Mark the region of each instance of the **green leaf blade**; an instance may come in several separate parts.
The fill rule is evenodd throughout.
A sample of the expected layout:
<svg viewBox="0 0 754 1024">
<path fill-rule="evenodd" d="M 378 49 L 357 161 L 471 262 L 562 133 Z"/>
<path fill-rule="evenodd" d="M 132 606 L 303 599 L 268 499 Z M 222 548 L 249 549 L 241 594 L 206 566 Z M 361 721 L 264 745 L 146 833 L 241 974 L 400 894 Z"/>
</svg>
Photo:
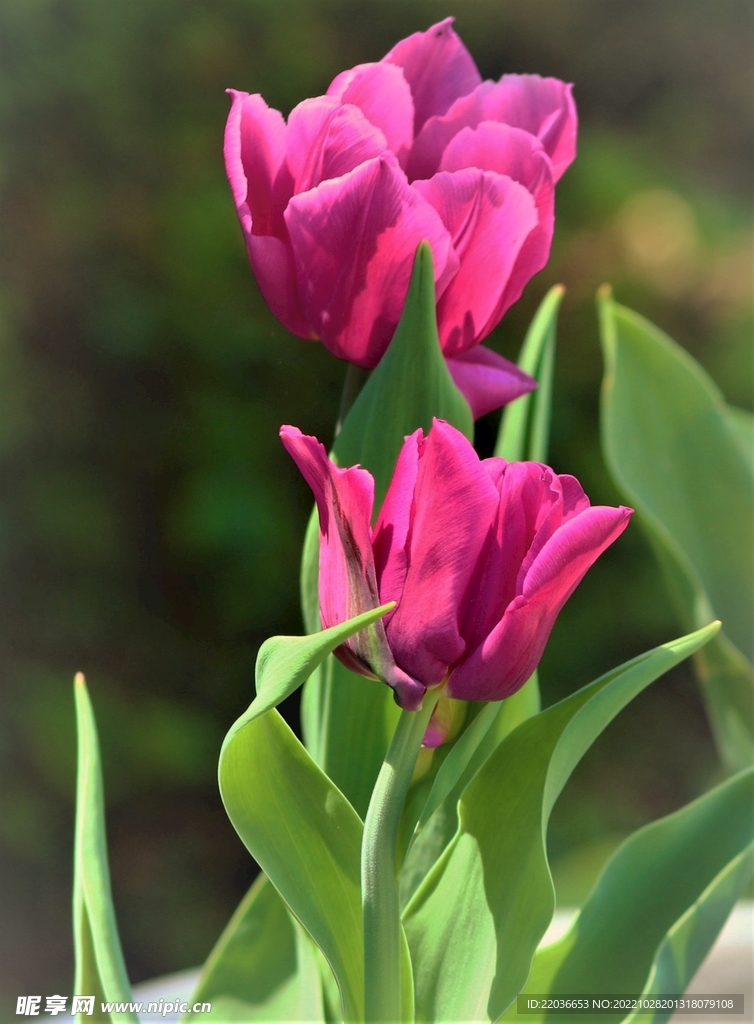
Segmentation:
<svg viewBox="0 0 754 1024">
<path fill-rule="evenodd" d="M 601 335 L 605 364 L 601 410 L 602 442 L 606 463 L 619 489 L 636 509 L 659 560 L 680 615 L 687 626 L 699 626 L 715 616 L 722 618 L 724 634 L 696 664 L 721 756 L 732 771 L 751 763 L 754 752 L 754 675 L 751 664 L 754 647 L 754 542 L 751 525 L 754 515 L 754 464 L 745 439 L 750 437 L 750 418 L 728 408 L 714 383 L 687 353 L 645 319 L 614 302 L 608 289 L 602 289 L 599 298 Z M 714 661 L 714 672 L 704 672 L 704 665 Z"/>
<path fill-rule="evenodd" d="M 459 804 L 460 829 L 405 910 L 404 922 L 415 968 L 417 1015 L 418 1020 L 497 1020 L 524 985 L 537 947 L 552 917 L 555 899 L 544 844 L 550 808 L 581 756 L 606 725 L 637 693 L 709 640 L 720 626 L 716 624 L 641 655 L 543 712 L 528 719 L 506 737 L 468 787 Z"/>
<path fill-rule="evenodd" d="M 564 292 L 563 286 L 552 287 L 543 300 L 527 332 L 518 361 L 518 366 L 538 381 L 538 389 L 515 400 L 504 409 L 494 455 L 510 461 L 526 460 L 545 462 L 547 457 L 551 414 L 553 374 L 556 342 L 557 316 Z"/>
<path fill-rule="evenodd" d="M 295 915 L 323 952 L 338 981 L 347 1021 L 359 1021 L 363 1011 L 363 938 L 360 891 L 360 852 L 362 823 L 350 804 L 308 754 L 275 709 L 257 718 L 242 716 L 230 731 L 221 750 L 219 773 L 221 795 L 231 822 L 248 849 Z"/>
<path fill-rule="evenodd" d="M 681 809 L 642 828 L 624 842 L 612 856 L 576 919 L 561 939 L 537 952 L 524 993 L 608 993 L 683 994 L 705 957 L 751 875 L 751 847 L 754 828 L 754 774 L 750 771 L 735 776 Z M 631 1015 L 628 1020 L 667 1020 L 670 1013 Z M 513 1005 L 504 1019 L 516 1018 Z M 532 1022 L 551 1018 L 546 1013 Z M 565 1020 L 580 1020 L 575 1014 Z"/>
<path fill-rule="evenodd" d="M 114 1012 L 102 1014 L 100 1002 L 130 1002 L 132 997 L 115 918 L 108 866 L 102 774 L 95 718 L 83 675 L 78 673 L 74 688 L 78 744 L 77 792 L 74 855 L 74 941 L 76 964 L 74 987 L 76 994 L 95 995 L 95 1020 L 127 1021 L 138 1024 L 137 1016 L 130 1012 Z"/>
</svg>

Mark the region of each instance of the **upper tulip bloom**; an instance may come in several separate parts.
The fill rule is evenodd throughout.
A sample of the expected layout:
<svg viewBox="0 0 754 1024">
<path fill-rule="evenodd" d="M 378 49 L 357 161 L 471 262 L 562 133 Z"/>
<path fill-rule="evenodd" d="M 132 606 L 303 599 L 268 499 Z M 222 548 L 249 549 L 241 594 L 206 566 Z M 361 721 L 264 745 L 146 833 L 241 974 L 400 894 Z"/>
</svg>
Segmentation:
<svg viewBox="0 0 754 1024">
<path fill-rule="evenodd" d="M 319 598 L 323 628 L 335 625 L 363 611 L 394 600 L 397 607 L 374 626 L 352 638 L 335 653 L 352 670 L 382 679 L 394 688 L 397 702 L 406 709 L 418 709 L 426 689 L 446 682 L 447 697 L 480 701 L 504 699 L 522 686 L 536 668 L 559 611 L 593 562 L 625 529 L 633 510 L 625 507 L 592 506 L 577 480 L 534 462 L 509 463 L 499 458 L 480 460 L 464 436 L 444 421 L 436 420 L 426 438 L 420 429 L 406 439 L 374 530 L 371 526 L 374 488 L 372 476 L 361 467 L 338 468 L 329 460 L 322 444 L 291 426 L 281 428 L 281 439 L 314 492 L 320 519 Z"/>
<path fill-rule="evenodd" d="M 380 62 L 359 65 L 336 76 L 324 96 L 302 101 L 286 121 L 259 96 L 233 91 L 225 138 L 225 162 L 254 274 L 272 311 L 290 331 L 305 338 L 319 338 L 335 355 L 367 368 L 376 366 L 390 341 L 404 305 L 416 246 L 424 239 L 431 245 L 436 279 L 438 331 L 451 372 L 477 417 L 531 389 L 534 383 L 490 350 L 477 347 L 548 259 L 554 224 L 554 184 L 574 157 L 577 119 L 569 84 L 535 75 L 506 75 L 498 82 L 483 82 L 469 53 L 453 31 L 451 18 L 399 42 Z"/>
</svg>

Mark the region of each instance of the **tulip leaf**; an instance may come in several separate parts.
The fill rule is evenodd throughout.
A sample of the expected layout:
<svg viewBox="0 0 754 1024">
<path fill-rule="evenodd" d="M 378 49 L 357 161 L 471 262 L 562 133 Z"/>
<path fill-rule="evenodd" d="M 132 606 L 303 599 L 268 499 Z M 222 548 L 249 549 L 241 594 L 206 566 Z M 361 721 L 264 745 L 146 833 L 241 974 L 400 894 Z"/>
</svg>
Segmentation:
<svg viewBox="0 0 754 1024">
<path fill-rule="evenodd" d="M 750 844 L 724 868 L 696 901 L 668 932 L 657 953 L 643 994 L 648 997 L 670 992 L 681 993 L 685 992 L 725 924 L 738 899 L 750 887 L 754 871 L 754 844 Z M 656 1012 L 649 1019 L 650 1024 L 664 1024 L 672 1015 L 672 1011 Z M 639 1015 L 633 1014 L 628 1020 L 635 1024 Z M 648 1020 L 644 1013 L 642 1019 Z"/>
<path fill-rule="evenodd" d="M 276 706 L 301 686 L 326 657 L 353 635 L 377 621 L 395 606 L 395 601 L 363 613 L 335 626 L 304 636 L 274 636 L 262 644 L 257 657 L 255 674 L 257 695 L 246 713 L 247 720 L 260 716 Z"/>
<path fill-rule="evenodd" d="M 459 802 L 459 830 L 405 909 L 404 922 L 414 967 L 417 1019 L 430 1021 L 495 1020 L 505 1011 L 525 983 L 537 947 L 553 916 L 554 894 L 545 848 L 546 828 L 552 806 L 578 761 L 607 725 L 628 702 L 663 673 L 700 648 L 719 630 L 718 622 L 703 629 L 641 655 L 524 722 L 505 738 L 468 786 Z"/>
<path fill-rule="evenodd" d="M 560 941 L 538 950 L 523 994 L 632 993 L 683 994 L 706 955 L 751 876 L 751 854 L 754 835 L 754 773 L 751 769 L 732 778 L 681 809 L 646 826 L 627 839 L 612 856 L 572 925 Z M 515 1018 L 515 1004 L 505 1016 Z"/>
<path fill-rule="evenodd" d="M 224 742 L 220 757 L 219 776 L 221 795 L 230 820 L 246 846 L 291 910 L 324 954 L 338 982 L 346 1020 L 361 1021 L 363 1013 L 363 939 L 360 888 L 360 852 L 362 823 L 351 805 L 329 778 L 322 772 L 275 709 L 255 718 L 247 712 L 234 723 Z"/>
<path fill-rule="evenodd" d="M 430 247 L 424 242 L 418 246 L 403 314 L 390 346 L 352 406 L 335 441 L 332 458 L 340 465 L 362 464 L 375 477 L 375 515 L 381 504 L 405 437 L 421 426 L 427 432 L 434 417 L 444 418 L 471 439 L 474 431 L 470 406 L 453 381 L 440 348 L 436 319 L 434 276 Z M 302 727 L 307 746 L 318 764 L 330 776 L 363 818 L 398 716 L 391 691 L 384 685 L 357 677 L 331 657 L 305 685 L 302 697 Z M 302 603 L 307 630 L 316 629 L 318 539 L 315 514 L 308 530 L 302 561 Z"/>
<path fill-rule="evenodd" d="M 540 305 L 527 332 L 518 360 L 518 367 L 538 381 L 538 390 L 522 395 L 506 406 L 503 412 L 494 455 L 510 461 L 528 460 L 546 462 L 549 443 L 557 317 L 565 288 L 559 285 L 551 288 Z"/>
<path fill-rule="evenodd" d="M 730 406 L 727 406 L 727 414 L 729 425 L 740 446 L 749 462 L 754 461 L 754 415 L 749 411 Z"/>
<path fill-rule="evenodd" d="M 283 900 L 264 874 L 260 874 L 233 915 L 206 962 L 191 1002 L 212 1002 L 212 1010 L 208 1020 L 242 1019 L 252 1021 L 303 1021 L 298 970 L 296 936 L 293 921 Z"/>
<path fill-rule="evenodd" d="M 614 302 L 608 289 L 602 289 L 599 299 L 602 343 L 605 361 L 601 416 L 603 453 L 616 485 L 636 509 L 659 560 L 681 618 L 688 627 L 699 626 L 717 616 L 722 620 L 724 631 L 695 662 L 716 740 L 724 762 L 731 771 L 750 763 L 754 754 L 754 675 L 751 667 L 754 611 L 754 556 L 751 525 L 754 511 L 754 462 L 746 450 L 747 416 L 729 409 L 711 379 L 683 349 L 645 319 Z"/>
<path fill-rule="evenodd" d="M 135 1013 L 115 1011 L 104 1013 L 101 1008 L 102 1002 L 130 1002 L 132 996 L 119 938 L 113 905 L 108 865 L 102 773 L 95 719 L 83 675 L 76 675 L 74 690 L 78 743 L 78 756 L 74 864 L 73 921 L 76 965 L 74 987 L 75 994 L 95 996 L 94 1021 L 128 1021 L 139 1024 Z"/>
</svg>

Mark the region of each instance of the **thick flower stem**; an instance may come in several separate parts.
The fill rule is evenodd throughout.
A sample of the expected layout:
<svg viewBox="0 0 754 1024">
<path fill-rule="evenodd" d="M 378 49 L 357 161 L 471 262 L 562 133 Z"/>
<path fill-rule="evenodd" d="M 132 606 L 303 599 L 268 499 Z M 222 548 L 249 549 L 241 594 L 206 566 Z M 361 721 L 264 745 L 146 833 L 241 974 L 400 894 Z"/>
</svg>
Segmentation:
<svg viewBox="0 0 754 1024">
<path fill-rule="evenodd" d="M 346 372 L 335 431 L 335 436 L 337 436 L 351 408 L 368 379 L 370 370 L 349 362 Z"/>
<path fill-rule="evenodd" d="M 364 828 L 361 857 L 362 897 L 364 928 L 365 988 L 365 1020 L 370 1024 L 385 1022 L 395 1024 L 401 1020 L 401 965 L 400 914 L 396 858 L 397 839 L 400 820 L 416 761 L 431 714 L 439 696 L 439 688 L 426 693 L 421 710 L 402 712 L 371 797 Z"/>
</svg>

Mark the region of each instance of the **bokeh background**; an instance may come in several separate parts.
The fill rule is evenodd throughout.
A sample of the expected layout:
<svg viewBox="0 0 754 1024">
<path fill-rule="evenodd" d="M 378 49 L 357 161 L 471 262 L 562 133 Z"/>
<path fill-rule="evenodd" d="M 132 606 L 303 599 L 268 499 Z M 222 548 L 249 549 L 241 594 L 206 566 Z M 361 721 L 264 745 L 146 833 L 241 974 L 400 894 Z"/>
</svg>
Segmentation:
<svg viewBox="0 0 754 1024">
<path fill-rule="evenodd" d="M 530 318 L 549 285 L 561 280 L 568 288 L 560 327 L 551 462 L 580 476 L 594 502 L 617 501 L 598 452 L 597 413 L 601 366 L 592 298 L 600 282 L 612 281 L 618 298 L 656 321 L 700 360 L 732 403 L 751 409 L 752 8 L 747 0 L 483 0 L 413 0 L 10 0 L 0 5 L 0 568 L 0 990 L 4 1009 L 17 994 L 71 992 L 70 887 L 75 753 L 71 685 L 74 670 L 86 671 L 99 723 L 104 754 L 113 887 L 132 981 L 200 963 L 256 871 L 223 814 L 214 777 L 222 734 L 251 699 L 255 650 L 271 632 L 298 632 L 297 562 L 311 497 L 277 440 L 277 426 L 287 421 L 330 441 L 345 367 L 319 346 L 289 337 L 266 310 L 249 271 L 220 157 L 229 86 L 260 93 L 285 114 L 302 98 L 322 93 L 338 70 L 382 56 L 398 39 L 451 13 L 485 77 L 532 71 L 574 81 L 581 118 L 580 155 L 559 186 L 553 258 L 492 337 L 490 344 L 514 359 Z M 689 800 L 716 779 L 719 768 L 692 675 L 683 665 L 634 702 L 588 754 L 556 808 L 550 838 L 561 903 L 576 901 L 611 847 L 627 832 Z M 641 533 L 635 527 L 596 566 L 561 616 L 541 666 L 545 700 L 557 699 L 613 665 L 680 631 Z M 488 453 L 496 423 L 481 423 L 478 446 Z"/>
</svg>

